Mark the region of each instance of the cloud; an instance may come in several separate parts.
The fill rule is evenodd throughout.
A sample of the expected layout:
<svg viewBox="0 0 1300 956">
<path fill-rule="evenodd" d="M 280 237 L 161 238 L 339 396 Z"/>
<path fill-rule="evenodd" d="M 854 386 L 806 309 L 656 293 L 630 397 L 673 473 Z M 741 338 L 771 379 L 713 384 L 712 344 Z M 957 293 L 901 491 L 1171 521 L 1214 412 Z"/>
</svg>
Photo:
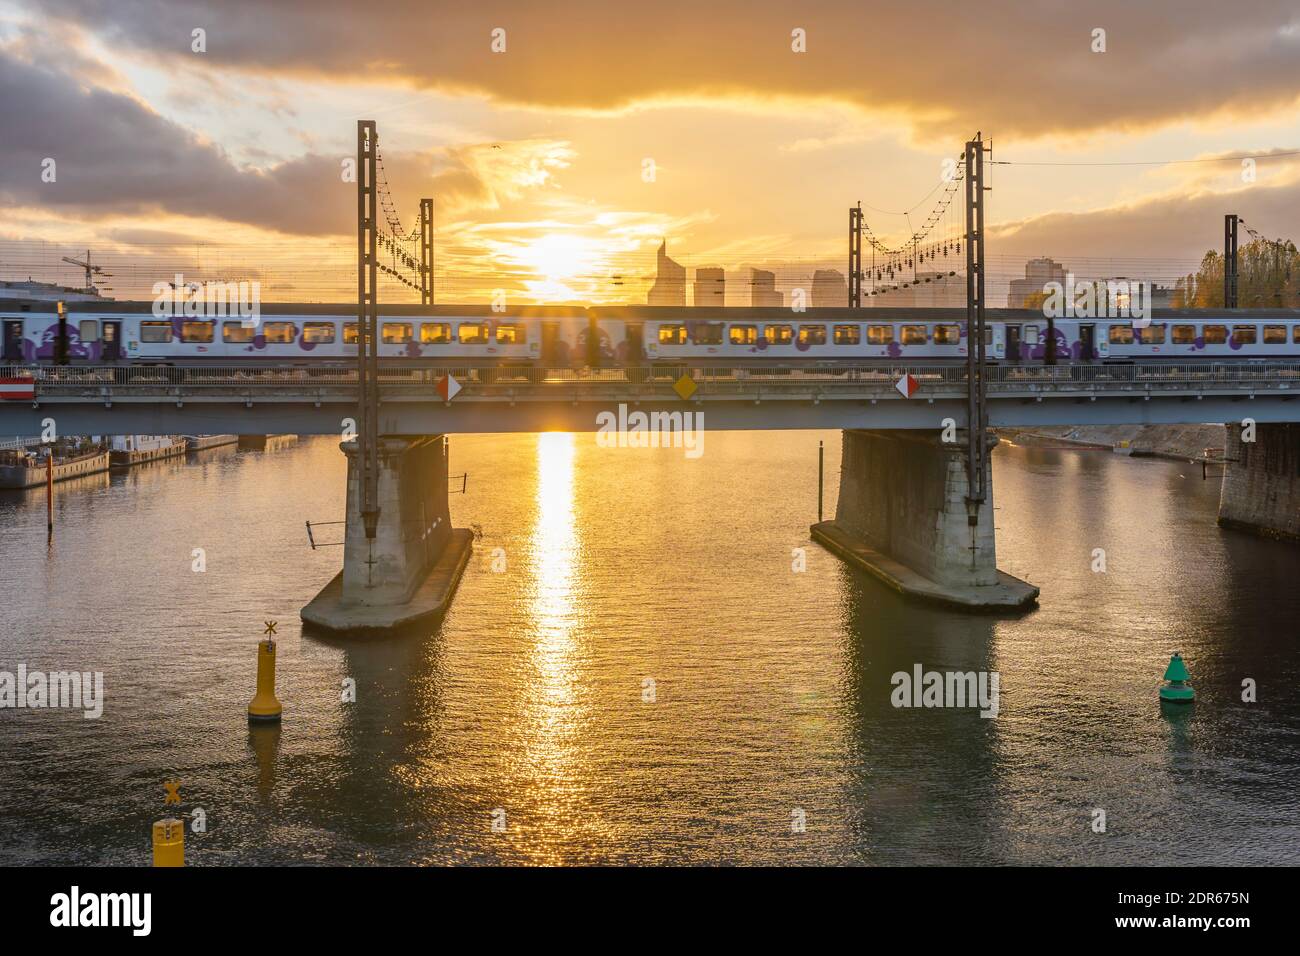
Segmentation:
<svg viewBox="0 0 1300 956">
<path fill-rule="evenodd" d="M 1227 194 L 1206 192 L 1191 196 L 1171 194 L 1140 202 L 1079 213 L 1052 213 L 990 227 L 989 248 L 1000 255 L 1029 256 L 1046 254 L 1063 261 L 1073 258 L 1123 258 L 1132 261 L 1134 270 L 1146 269 L 1152 279 L 1180 273 L 1174 262 L 1198 261 L 1206 251 L 1222 247 L 1224 214 L 1239 213 L 1251 226 L 1269 238 L 1285 235 L 1300 218 L 1300 184 L 1291 178 L 1274 187 L 1257 184 Z"/>
<path fill-rule="evenodd" d="M 342 186 L 338 159 L 308 155 L 262 171 L 236 167 L 220 148 L 157 114 L 126 94 L 82 86 L 75 78 L 50 66 L 22 61 L 10 48 L 0 48 L 0 128 L 6 132 L 0 143 L 0 199 L 10 206 L 43 206 L 56 215 L 72 210 L 91 220 L 152 211 L 229 220 L 291 233 L 314 234 L 347 232 L 354 196 Z M 55 182 L 45 182 L 41 176 L 45 159 L 54 159 Z"/>
<path fill-rule="evenodd" d="M 198 66 L 306 76 L 337 82 L 403 82 L 413 86 L 479 93 L 507 103 L 575 110 L 615 110 L 660 99 L 795 96 L 851 103 L 864 109 L 905 114 L 923 135 L 963 136 L 978 128 L 1021 137 L 1102 129 L 1129 130 L 1230 112 L 1237 117 L 1275 113 L 1296 104 L 1300 19 L 1293 0 L 1256 0 L 1225 12 L 1219 0 L 1100 0 L 1087 4 L 990 0 L 973 5 L 930 0 L 884 5 L 837 0 L 802 9 L 778 0 L 733 0 L 705 5 L 689 0 L 618 4 L 602 0 L 469 4 L 407 0 L 376 8 L 340 0 L 221 0 L 41 0 L 41 11 L 93 29 L 109 43 Z M 207 54 L 190 52 L 190 31 L 207 29 Z M 791 52 L 791 31 L 806 30 L 807 53 Z M 506 52 L 490 51 L 491 31 L 505 29 Z M 1092 53 L 1093 30 L 1106 31 L 1106 53 Z"/>
<path fill-rule="evenodd" d="M 21 55 L 32 46 L 0 45 L 0 130 L 0 200 L 9 206 L 46 208 L 53 216 L 75 214 L 91 221 L 154 213 L 215 219 L 296 235 L 348 235 L 355 231 L 355 187 L 342 179 L 342 157 L 309 153 L 264 167 L 240 166 L 221 148 L 155 112 L 128 94 L 88 86 L 53 65 L 59 58 L 32 63 Z M 575 153 L 563 140 L 538 139 L 476 144 L 418 154 L 384 154 L 386 169 L 402 213 L 413 218 L 420 196 L 435 195 L 440 214 L 454 214 L 477 208 L 495 209 L 527 192 L 552 186 L 555 173 L 568 165 Z M 46 158 L 55 160 L 55 182 L 41 179 Z"/>
</svg>

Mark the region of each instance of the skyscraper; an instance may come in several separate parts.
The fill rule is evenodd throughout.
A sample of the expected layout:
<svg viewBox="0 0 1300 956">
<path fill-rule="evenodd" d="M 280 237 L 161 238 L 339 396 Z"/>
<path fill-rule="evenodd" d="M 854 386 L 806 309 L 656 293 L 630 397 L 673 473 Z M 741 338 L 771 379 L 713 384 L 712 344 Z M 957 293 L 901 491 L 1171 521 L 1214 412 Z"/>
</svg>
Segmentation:
<svg viewBox="0 0 1300 956">
<path fill-rule="evenodd" d="M 667 256 L 665 238 L 658 250 L 656 279 L 648 294 L 647 303 L 653 306 L 673 306 L 684 307 L 686 303 L 686 269 Z"/>
<path fill-rule="evenodd" d="M 704 306 L 709 306 L 721 308 L 725 305 L 725 274 L 723 269 L 718 267 L 696 268 L 695 275 L 693 305 L 697 307 Z"/>
</svg>

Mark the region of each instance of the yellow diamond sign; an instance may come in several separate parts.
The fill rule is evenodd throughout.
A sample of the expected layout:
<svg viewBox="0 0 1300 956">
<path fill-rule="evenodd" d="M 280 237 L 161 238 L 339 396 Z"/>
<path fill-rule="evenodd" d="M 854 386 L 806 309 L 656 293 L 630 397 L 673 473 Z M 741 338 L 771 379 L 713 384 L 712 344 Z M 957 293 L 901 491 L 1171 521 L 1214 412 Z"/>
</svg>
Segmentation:
<svg viewBox="0 0 1300 956">
<path fill-rule="evenodd" d="M 696 392 L 698 387 L 693 379 L 688 375 L 684 375 L 674 383 L 673 388 L 680 397 L 684 400 L 688 400 Z"/>
</svg>

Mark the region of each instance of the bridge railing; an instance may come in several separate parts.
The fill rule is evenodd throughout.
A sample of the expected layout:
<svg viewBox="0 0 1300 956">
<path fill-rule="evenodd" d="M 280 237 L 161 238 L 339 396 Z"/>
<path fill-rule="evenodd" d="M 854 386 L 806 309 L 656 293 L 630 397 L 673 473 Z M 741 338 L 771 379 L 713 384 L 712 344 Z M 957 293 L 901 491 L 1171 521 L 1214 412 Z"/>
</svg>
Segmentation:
<svg viewBox="0 0 1300 956">
<path fill-rule="evenodd" d="M 467 395 L 495 396 L 554 391 L 604 391 L 628 388 L 666 394 L 685 377 L 703 394 L 807 392 L 830 395 L 840 391 L 902 398 L 895 386 L 905 373 L 915 379 L 914 395 L 950 396 L 966 389 L 965 365 L 917 365 L 873 363 L 869 365 L 729 366 L 700 367 L 648 365 L 607 368 L 547 368 L 531 366 L 381 366 L 380 378 L 387 394 L 404 395 L 432 392 L 443 376 L 451 375 Z M 355 388 L 357 372 L 350 366 L 280 366 L 225 364 L 196 367 L 111 365 L 105 366 L 0 366 L 0 378 L 33 378 L 38 395 L 76 396 L 122 392 L 172 394 L 229 391 L 249 393 L 325 391 Z M 1300 389 L 1300 362 L 1206 362 L 1196 363 L 1146 363 L 1123 365 L 989 366 L 987 379 L 990 395 L 1177 390 Z"/>
</svg>

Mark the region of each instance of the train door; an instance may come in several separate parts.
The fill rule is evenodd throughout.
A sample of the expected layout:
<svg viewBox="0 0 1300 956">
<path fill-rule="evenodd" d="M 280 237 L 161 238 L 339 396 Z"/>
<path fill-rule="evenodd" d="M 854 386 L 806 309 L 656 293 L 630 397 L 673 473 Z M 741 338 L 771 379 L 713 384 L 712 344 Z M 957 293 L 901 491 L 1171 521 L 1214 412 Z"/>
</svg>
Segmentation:
<svg viewBox="0 0 1300 956">
<path fill-rule="evenodd" d="M 597 319 L 593 316 L 588 318 L 585 342 L 586 363 L 589 368 L 597 368 L 601 366 L 600 332 Z"/>
<path fill-rule="evenodd" d="M 1008 324 L 1006 327 L 1006 357 L 1008 361 L 1017 362 L 1021 360 L 1021 335 L 1022 327 L 1019 325 Z"/>
<path fill-rule="evenodd" d="M 985 325 L 985 361 L 996 360 L 1003 360 L 1007 357 L 1006 346 L 1007 339 L 1004 325 L 1000 323 L 990 323 Z"/>
<path fill-rule="evenodd" d="M 103 360 L 107 362 L 117 362 L 121 357 L 121 321 L 103 320 L 102 325 L 102 350 L 101 355 Z"/>
<path fill-rule="evenodd" d="M 541 362 L 544 367 L 553 367 L 562 364 L 558 359 L 557 353 L 560 342 L 560 331 L 558 322 L 552 321 L 542 321 L 541 326 Z"/>
<path fill-rule="evenodd" d="M 644 354 L 642 331 L 644 326 L 628 322 L 626 329 L 627 364 L 631 366 L 639 366 L 642 362 Z"/>
<path fill-rule="evenodd" d="M 22 361 L 22 336 L 23 324 L 21 320 L 4 320 L 2 336 L 3 346 L 2 361 L 16 363 Z"/>
<path fill-rule="evenodd" d="M 1079 328 L 1081 352 L 1081 360 L 1085 362 L 1092 361 L 1095 355 L 1095 325 L 1091 324 L 1080 324 Z"/>
</svg>

